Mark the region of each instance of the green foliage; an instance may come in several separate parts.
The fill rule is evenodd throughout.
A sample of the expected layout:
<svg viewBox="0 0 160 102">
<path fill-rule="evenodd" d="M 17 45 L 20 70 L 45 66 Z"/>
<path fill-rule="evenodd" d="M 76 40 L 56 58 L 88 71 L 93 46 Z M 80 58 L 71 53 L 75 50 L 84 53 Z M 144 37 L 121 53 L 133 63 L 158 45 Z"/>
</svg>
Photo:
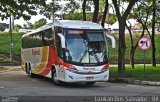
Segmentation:
<svg viewBox="0 0 160 102">
<path fill-rule="evenodd" d="M 117 61 L 118 59 L 118 52 L 117 54 L 118 50 L 118 38 L 116 33 L 115 35 L 112 36 L 115 36 L 116 40 L 116 48 L 111 48 L 111 43 L 109 39 L 108 38 L 109 42 L 109 57 L 110 61 Z M 126 34 L 126 46 L 125 57 L 126 63 L 130 63 L 129 60 L 130 56 L 129 52 L 130 54 L 130 38 L 128 34 Z M 156 57 L 157 61 L 160 61 L 160 52 L 159 54 L 160 50 L 160 46 L 159 48 L 160 41 L 159 39 L 160 35 L 158 33 L 156 36 L 155 34 L 155 39 L 156 53 Z M 135 52 L 135 62 L 142 61 L 144 60 L 144 55 L 143 51 L 141 51 L 138 47 Z M 151 56 L 150 58 L 151 54 L 151 48 L 147 50 L 146 55 L 146 59 L 149 63 L 151 60 Z M 134 34 L 133 37 L 134 45 L 137 43 L 138 39 L 140 36 L 140 34 Z"/>
<path fill-rule="evenodd" d="M 82 18 L 82 14 L 78 13 L 74 13 L 76 14 L 66 14 L 64 17 L 64 19 L 77 20 L 81 20 Z"/>
<path fill-rule="evenodd" d="M 45 6 L 40 8 L 40 14 L 44 15 L 45 17 L 49 19 L 53 19 L 53 15 L 54 13 L 54 17 L 58 17 L 59 16 L 55 13 L 62 8 L 60 6 L 55 0 L 54 2 L 50 2 L 50 3 L 45 5 Z"/>
<path fill-rule="evenodd" d="M 33 24 L 33 29 L 37 29 L 37 28 L 42 26 L 46 24 L 47 23 L 46 19 L 43 18 L 37 21 Z"/>
<path fill-rule="evenodd" d="M 109 24 L 114 24 L 117 20 L 117 19 L 116 15 L 112 14 L 110 14 L 109 17 L 109 22 L 108 20 Z"/>
<path fill-rule="evenodd" d="M 10 59 L 6 58 L 0 57 L 0 62 L 10 62 Z"/>
<path fill-rule="evenodd" d="M 16 32 L 20 31 L 19 30 L 20 28 L 21 30 L 22 26 L 17 24 L 13 27 L 13 31 Z"/>
<path fill-rule="evenodd" d="M 131 68 L 131 66 L 125 66 L 126 70 L 124 74 L 121 74 L 121 75 L 117 73 L 118 68 L 116 67 L 110 67 L 110 74 L 111 78 L 121 77 L 134 79 L 137 80 L 135 79 L 139 80 L 143 80 L 156 81 L 160 81 L 160 65 L 157 65 L 157 67 L 153 67 L 150 65 L 146 65 L 146 73 L 144 76 L 144 66 L 142 65 L 136 65 L 134 69 Z"/>
<path fill-rule="evenodd" d="M 37 13 L 37 8 L 42 7 L 40 6 L 45 6 L 45 1 L 47 0 L 1 0 L 0 3 L 0 16 L 2 20 L 5 18 L 6 18 L 6 19 L 12 15 L 15 19 L 20 19 L 18 18 L 22 17 L 26 20 L 29 20 L 31 16 L 29 15 L 36 15 Z"/>
<path fill-rule="evenodd" d="M 10 34 L 8 33 L 1 33 L 0 36 L 0 53 L 8 53 L 9 55 L 10 51 Z M 13 33 L 12 38 L 13 36 L 13 41 L 14 45 L 13 52 L 14 55 L 19 55 L 20 57 L 21 45 L 21 38 L 22 34 L 20 33 Z"/>
<path fill-rule="evenodd" d="M 64 8 L 64 12 L 68 14 L 72 14 L 77 13 L 80 8 L 79 2 L 78 4 L 75 0 L 70 0 L 70 2 L 66 4 L 66 6 Z"/>
<path fill-rule="evenodd" d="M 74 20 L 82 20 L 82 13 L 76 13 L 72 14 L 64 14 L 64 19 L 69 20 L 67 19 Z M 87 21 L 91 21 L 92 19 L 92 15 L 88 13 L 86 15 Z"/>
<path fill-rule="evenodd" d="M 60 13 L 62 9 L 63 10 L 63 14 L 66 16 L 66 14 L 68 14 L 67 17 L 64 18 L 64 19 L 69 18 L 67 19 L 73 20 L 75 17 L 76 19 L 74 20 L 80 19 L 82 19 L 79 17 L 83 17 L 82 16 L 78 14 L 79 9 L 80 11 L 80 5 L 76 2 L 78 1 L 73 0 L 69 0 L 69 4 L 68 2 L 64 7 L 60 7 L 62 6 L 60 5 L 56 2 L 57 1 L 51 2 L 44 7 L 40 8 L 41 10 L 40 9 L 40 14 L 44 15 L 45 17 L 49 19 L 53 19 L 53 14 L 54 16 L 54 18 L 60 18 L 61 15 L 56 13 L 58 12 L 56 11 L 60 11 Z M 76 18 L 77 16 L 78 18 Z"/>
</svg>

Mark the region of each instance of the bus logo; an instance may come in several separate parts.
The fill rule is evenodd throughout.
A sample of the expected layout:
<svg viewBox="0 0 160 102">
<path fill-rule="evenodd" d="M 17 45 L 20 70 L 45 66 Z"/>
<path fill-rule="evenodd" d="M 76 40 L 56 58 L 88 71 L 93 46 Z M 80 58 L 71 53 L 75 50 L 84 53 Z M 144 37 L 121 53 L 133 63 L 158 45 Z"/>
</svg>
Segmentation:
<svg viewBox="0 0 160 102">
<path fill-rule="evenodd" d="M 84 67 L 83 70 L 95 70 L 95 68 L 88 68 Z"/>
<path fill-rule="evenodd" d="M 35 58 L 36 55 L 40 55 L 40 49 L 32 49 L 32 54 Z"/>
</svg>

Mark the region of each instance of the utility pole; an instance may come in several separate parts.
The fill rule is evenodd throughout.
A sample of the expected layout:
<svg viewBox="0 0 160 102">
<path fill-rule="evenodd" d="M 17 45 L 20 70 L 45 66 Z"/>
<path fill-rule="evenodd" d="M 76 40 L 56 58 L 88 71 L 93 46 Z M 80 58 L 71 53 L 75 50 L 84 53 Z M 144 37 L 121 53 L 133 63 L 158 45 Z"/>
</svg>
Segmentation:
<svg viewBox="0 0 160 102">
<path fill-rule="evenodd" d="M 12 53 L 13 46 L 12 35 L 12 17 L 10 15 L 10 61 L 14 60 L 13 59 L 12 56 L 13 58 Z"/>
</svg>

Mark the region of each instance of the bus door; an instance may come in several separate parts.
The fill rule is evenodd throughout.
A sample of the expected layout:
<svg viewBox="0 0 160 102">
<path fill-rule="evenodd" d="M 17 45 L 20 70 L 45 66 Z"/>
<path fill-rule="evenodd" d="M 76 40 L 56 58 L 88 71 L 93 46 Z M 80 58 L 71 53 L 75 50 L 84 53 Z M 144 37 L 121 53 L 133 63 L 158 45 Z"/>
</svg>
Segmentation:
<svg viewBox="0 0 160 102">
<path fill-rule="evenodd" d="M 63 34 L 63 31 L 61 27 L 57 27 L 53 28 L 55 29 L 56 45 L 57 57 L 56 65 L 56 69 L 57 77 L 59 80 L 64 80 L 65 78 L 65 74 L 64 71 L 65 73 L 63 65 L 64 54 L 63 50 L 64 50 L 61 45 L 61 39 L 59 34 Z"/>
</svg>

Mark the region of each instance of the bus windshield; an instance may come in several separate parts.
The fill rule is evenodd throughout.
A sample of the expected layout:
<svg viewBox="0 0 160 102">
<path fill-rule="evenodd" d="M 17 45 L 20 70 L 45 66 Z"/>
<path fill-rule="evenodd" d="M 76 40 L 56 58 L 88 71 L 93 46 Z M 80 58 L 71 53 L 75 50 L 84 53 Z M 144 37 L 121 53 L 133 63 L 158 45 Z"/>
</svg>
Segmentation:
<svg viewBox="0 0 160 102">
<path fill-rule="evenodd" d="M 66 60 L 71 63 L 88 64 L 95 64 L 106 63 L 107 59 L 107 46 L 104 37 L 103 31 L 99 31 L 83 30 L 74 30 L 68 29 L 70 30 L 67 30 L 65 35 L 66 37 L 66 47 L 67 45 L 66 52 Z"/>
</svg>

